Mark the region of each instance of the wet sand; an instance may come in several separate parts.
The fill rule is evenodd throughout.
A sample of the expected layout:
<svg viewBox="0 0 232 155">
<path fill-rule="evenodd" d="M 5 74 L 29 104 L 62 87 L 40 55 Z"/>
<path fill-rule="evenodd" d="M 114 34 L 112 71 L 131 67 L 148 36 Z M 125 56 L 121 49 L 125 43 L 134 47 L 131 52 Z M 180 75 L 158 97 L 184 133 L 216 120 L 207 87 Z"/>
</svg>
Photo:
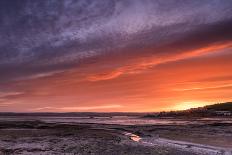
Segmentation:
<svg viewBox="0 0 232 155">
<path fill-rule="evenodd" d="M 0 155 L 5 154 L 21 154 L 25 155 L 33 154 L 48 155 L 52 154 L 83 155 L 87 154 L 98 155 L 141 155 L 145 154 L 160 155 L 210 155 L 214 154 L 221 155 L 231 155 L 232 141 L 232 124 L 228 123 L 212 123 L 208 124 L 176 125 L 123 125 L 116 124 L 76 123 L 54 122 L 50 123 L 42 121 L 30 120 L 21 121 L 5 120 L 1 119 L 0 124 Z"/>
</svg>

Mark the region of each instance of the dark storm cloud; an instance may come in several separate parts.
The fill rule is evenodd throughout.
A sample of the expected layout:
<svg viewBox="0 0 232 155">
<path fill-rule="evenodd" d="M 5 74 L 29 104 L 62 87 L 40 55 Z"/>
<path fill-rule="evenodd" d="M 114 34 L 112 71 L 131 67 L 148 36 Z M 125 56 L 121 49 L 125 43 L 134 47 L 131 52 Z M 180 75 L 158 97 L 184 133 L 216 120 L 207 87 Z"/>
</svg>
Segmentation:
<svg viewBox="0 0 232 155">
<path fill-rule="evenodd" d="M 32 1 L 18 0 L 11 1 L 7 0 L 1 0 L 0 6 L 0 79 L 4 81 L 7 80 L 21 78 L 46 76 L 61 71 L 75 67 L 77 67 L 81 64 L 89 63 L 91 59 L 111 54 L 113 52 L 119 52 L 126 48 L 134 48 L 138 47 L 142 49 L 146 47 L 161 48 L 165 47 L 163 51 L 167 48 L 171 48 L 176 47 L 185 49 L 199 47 L 207 45 L 211 43 L 231 40 L 232 32 L 232 1 L 226 0 L 198 0 L 194 1 L 176 0 L 169 0 L 165 1 L 161 0 L 115 0 L 103 0 L 99 1 L 93 0 L 81 0 L 77 1 L 63 0 Z M 140 56 L 144 54 L 144 50 L 138 50 L 138 52 L 129 52 L 129 55 L 133 55 Z M 158 50 L 154 50 L 150 53 L 156 54 Z"/>
</svg>

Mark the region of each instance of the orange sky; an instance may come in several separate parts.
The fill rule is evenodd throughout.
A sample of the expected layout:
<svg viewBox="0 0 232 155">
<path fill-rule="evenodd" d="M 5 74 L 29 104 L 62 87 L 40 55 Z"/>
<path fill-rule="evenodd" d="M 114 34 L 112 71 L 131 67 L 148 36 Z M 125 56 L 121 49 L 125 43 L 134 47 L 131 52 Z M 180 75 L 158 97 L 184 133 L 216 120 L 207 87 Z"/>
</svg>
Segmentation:
<svg viewBox="0 0 232 155">
<path fill-rule="evenodd" d="M 14 109 L 17 111 L 33 111 L 37 112 L 44 111 L 56 111 L 60 112 L 73 111 L 95 111 L 104 112 L 119 111 L 130 112 L 134 111 L 138 112 L 172 110 L 178 110 L 207 105 L 219 102 L 231 101 L 232 85 L 232 71 L 231 73 L 232 60 L 231 43 L 223 43 L 221 44 L 213 45 L 191 51 L 186 54 L 179 54 L 167 56 L 137 58 L 130 61 L 125 61 L 121 59 L 117 59 L 109 61 L 100 61 L 96 63 L 83 66 L 80 70 L 74 69 L 59 73 L 55 73 L 47 76 L 37 77 L 32 77 L 25 80 L 20 80 L 5 84 L 10 88 L 14 88 L 15 92 L 1 94 L 1 109 Z M 120 67 L 109 67 L 115 63 L 119 63 Z M 104 67 L 106 63 L 107 67 Z"/>
</svg>

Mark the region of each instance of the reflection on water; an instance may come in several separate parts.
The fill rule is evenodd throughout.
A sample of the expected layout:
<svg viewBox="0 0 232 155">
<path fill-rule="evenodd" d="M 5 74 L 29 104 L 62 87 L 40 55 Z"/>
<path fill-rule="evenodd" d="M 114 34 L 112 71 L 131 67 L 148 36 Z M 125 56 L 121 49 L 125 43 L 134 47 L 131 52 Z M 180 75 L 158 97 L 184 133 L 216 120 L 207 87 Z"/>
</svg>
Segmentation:
<svg viewBox="0 0 232 155">
<path fill-rule="evenodd" d="M 186 124 L 191 123 L 191 122 L 184 120 L 178 120 L 172 119 L 174 120 L 168 119 L 146 119 L 148 118 L 144 119 L 139 117 L 131 116 L 124 116 L 120 117 L 103 117 L 85 118 L 86 119 L 72 117 L 68 118 L 55 118 L 46 117 L 48 118 L 43 118 L 41 119 L 47 122 L 60 122 L 71 123 L 69 122 L 76 123 L 88 123 L 107 124 L 112 124 L 129 125 L 142 125 L 157 124 L 162 125 L 169 124 L 169 125 L 173 124 L 177 125 L 178 124 Z"/>
<path fill-rule="evenodd" d="M 141 141 L 141 137 L 137 135 L 131 133 L 125 132 L 124 134 L 127 136 L 129 136 L 131 140 L 136 141 L 134 142 L 139 142 L 140 139 Z"/>
<path fill-rule="evenodd" d="M 167 119 L 151 118 L 141 118 L 137 116 L 122 116 L 102 117 L 53 117 L 38 117 L 40 116 L 34 117 L 24 117 L 20 116 L 22 117 L 3 117 L 5 118 L 0 117 L 0 120 L 14 120 L 18 121 L 23 120 L 39 120 L 44 121 L 50 123 L 88 123 L 107 124 L 111 124 L 130 125 L 180 125 L 195 124 L 199 124 L 212 123 L 220 121 L 220 123 L 232 123 L 232 118 L 217 118 L 189 119 L 179 119 L 171 118 Z"/>
</svg>

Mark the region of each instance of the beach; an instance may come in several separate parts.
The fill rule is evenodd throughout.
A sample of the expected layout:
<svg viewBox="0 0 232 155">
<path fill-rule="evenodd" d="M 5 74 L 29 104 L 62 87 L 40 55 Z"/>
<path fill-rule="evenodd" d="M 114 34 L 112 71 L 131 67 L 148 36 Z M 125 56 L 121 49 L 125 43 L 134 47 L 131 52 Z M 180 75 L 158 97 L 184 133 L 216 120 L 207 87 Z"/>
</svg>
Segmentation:
<svg viewBox="0 0 232 155">
<path fill-rule="evenodd" d="M 163 119 L 151 120 L 133 116 L 128 118 L 122 117 L 96 117 L 96 118 L 55 117 L 1 117 L 0 122 L 0 155 L 17 154 L 27 155 L 31 154 L 46 155 L 54 154 L 81 155 L 121 155 L 125 154 L 132 155 L 141 155 L 145 154 L 158 155 L 214 155 L 230 155 L 232 150 L 232 123 L 230 119 Z M 88 119 L 91 119 L 96 122 L 88 123 Z M 143 124 L 140 122 L 146 122 Z"/>
</svg>

